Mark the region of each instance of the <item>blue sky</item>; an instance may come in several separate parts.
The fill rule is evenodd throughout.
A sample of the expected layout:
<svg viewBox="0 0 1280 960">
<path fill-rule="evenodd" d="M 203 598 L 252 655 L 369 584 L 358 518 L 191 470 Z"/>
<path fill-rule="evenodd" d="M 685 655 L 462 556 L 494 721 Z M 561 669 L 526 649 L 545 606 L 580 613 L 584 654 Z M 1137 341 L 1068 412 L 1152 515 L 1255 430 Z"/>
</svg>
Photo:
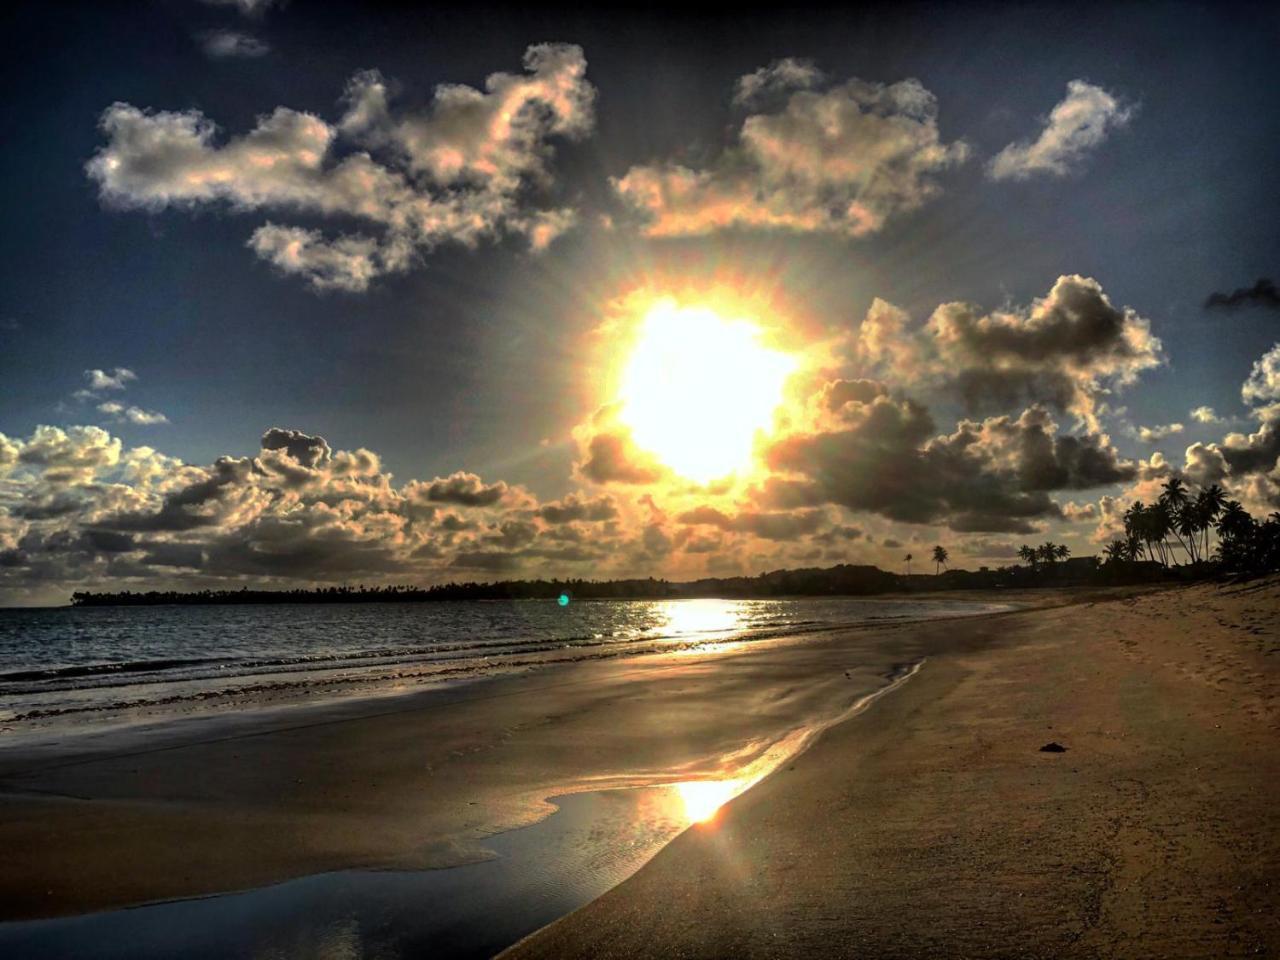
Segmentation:
<svg viewBox="0 0 1280 960">
<path fill-rule="evenodd" d="M 1206 298 L 1280 273 L 1276 170 L 1280 168 L 1280 16 L 1263 5 L 868 6 L 846 13 L 789 9 L 770 18 L 642 13 L 290 3 L 244 13 L 237 4 L 171 3 L 28 6 L 8 14 L 4 124 L 0 339 L 0 434 L 30 444 L 37 425 L 98 425 L 128 449 L 145 446 L 204 470 L 221 456 L 252 457 L 271 426 L 324 438 L 332 450 L 374 450 L 395 486 L 465 472 L 528 494 L 517 512 L 574 492 L 619 500 L 618 556 L 646 524 L 679 541 L 678 507 L 641 517 L 642 488 L 583 484 L 584 425 L 601 402 L 590 344 L 611 303 L 641 282 L 690 289 L 713 274 L 772 278 L 780 299 L 803 306 L 811 339 L 854 336 L 876 297 L 922 324 L 944 302 L 1025 312 L 1063 276 L 1095 278 L 1111 304 L 1132 310 L 1162 343 L 1161 362 L 1141 369 L 1092 424 L 1076 424 L 1077 410 L 1053 410 L 1058 432 L 1106 436 L 1117 457 L 1138 464 L 1158 450 L 1179 470 L 1186 446 L 1265 429 L 1268 419 L 1241 399 L 1241 384 L 1280 337 L 1280 312 L 1257 298 L 1234 310 L 1204 308 Z M 506 219 L 474 242 L 415 243 L 410 264 L 373 277 L 362 289 L 323 289 L 246 247 L 264 223 L 336 236 L 368 230 L 358 217 L 281 204 L 181 197 L 158 203 L 141 178 L 113 198 L 85 166 L 99 151 L 127 149 L 99 124 L 112 103 L 131 104 L 141 118 L 195 111 L 219 127 L 208 144 L 218 150 L 282 106 L 339 127 L 348 83 L 362 70 L 380 70 L 402 115 L 430 115 L 437 84 L 481 85 L 496 70 L 521 79 L 525 49 L 545 42 L 580 49 L 590 101 L 540 128 L 536 144 L 516 159 Z M 934 98 L 928 134 L 964 149 L 882 203 L 883 222 L 873 229 L 732 226 L 661 239 L 615 184 L 632 169 L 700 171 L 730 186 L 744 116 L 781 117 L 794 97 L 827 96 L 855 78 L 880 90 L 913 78 Z M 99 557 L 37 570 L 28 562 L 51 532 L 20 519 L 14 504 L 58 495 L 18 468 L 5 491 L 15 596 L 38 582 L 196 576 L 209 571 L 139 565 L 137 557 Z M 1075 80 L 1116 104 L 1102 136 L 1052 168 L 1030 166 L 1024 176 L 993 180 L 990 163 L 1006 146 L 1035 142 Z M 975 408 L 937 384 L 893 382 L 889 387 L 928 406 L 937 434 L 951 433 L 960 417 L 1019 416 L 1032 398 Z M 867 528 L 851 560 L 883 561 L 883 541 L 933 535 L 835 500 L 822 501 L 825 523 Z M 814 75 L 745 109 L 731 102 L 739 79 L 787 58 L 808 64 Z M 799 545 L 749 542 L 729 523 L 717 531 L 739 564 L 797 562 Z M 536 252 L 523 216 L 548 209 L 571 211 L 576 223 Z M 447 578 L 457 544 L 440 542 L 437 567 L 388 564 L 381 573 L 419 579 Z M 1116 496 L 1155 473 L 1134 471 L 1122 483 L 1050 493 L 1058 503 Z M 124 389 L 77 401 L 89 370 L 134 372 Z M 1087 550 L 1096 527 L 1045 514 L 1042 530 Z M 393 149 L 370 133 L 363 142 L 336 140 L 326 166 L 364 148 L 383 165 Z M 697 573 L 701 568 L 663 553 L 623 566 Z M 145 426 L 99 408 L 112 401 L 168 419 Z M 1179 422 L 1184 430 L 1157 444 L 1140 441 L 1136 429 Z M 1256 508 L 1267 507 L 1265 482 L 1231 477 Z M 77 480 L 80 502 L 93 501 L 95 484 L 125 482 L 104 472 Z M 214 38 L 235 35 L 242 56 L 213 56 Z M 76 529 L 100 529 L 107 508 L 98 501 Z M 1229 422 L 1195 423 L 1189 411 L 1204 404 Z M 176 486 L 139 491 L 154 511 Z M 725 516 L 749 509 L 743 496 L 717 506 Z M 477 529 L 499 526 L 516 515 L 476 517 Z M 130 153 L 145 177 L 158 160 Z"/>
</svg>

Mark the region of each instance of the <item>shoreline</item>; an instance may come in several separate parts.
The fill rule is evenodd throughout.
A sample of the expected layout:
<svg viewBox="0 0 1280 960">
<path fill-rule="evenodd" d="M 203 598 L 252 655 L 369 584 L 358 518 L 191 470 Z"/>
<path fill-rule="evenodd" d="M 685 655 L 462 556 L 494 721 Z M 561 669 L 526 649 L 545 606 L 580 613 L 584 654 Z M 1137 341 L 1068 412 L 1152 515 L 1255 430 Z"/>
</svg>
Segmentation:
<svg viewBox="0 0 1280 960">
<path fill-rule="evenodd" d="M 452 650 L 366 650 L 319 656 L 300 662 L 285 659 L 271 669 L 224 674 L 188 678 L 157 677 L 152 670 L 132 671 L 131 664 L 114 662 L 22 670 L 0 676 L 0 685 L 9 676 L 57 677 L 85 672 L 108 675 L 111 682 L 97 683 L 83 691 L 68 687 L 69 706 L 37 707 L 0 719 L 0 752 L 14 742 L 49 731 L 54 735 L 148 724 L 264 708 L 320 706 L 362 700 L 374 701 L 437 686 L 472 682 L 580 662 L 677 653 L 734 649 L 743 644 L 802 642 L 823 634 L 893 625 L 943 621 L 1050 605 L 1047 598 L 1059 599 L 1060 591 L 1041 591 L 1016 603 L 997 604 L 987 599 L 951 592 L 915 598 L 924 603 L 969 604 L 987 608 L 978 613 L 947 613 L 935 616 L 872 616 L 862 620 L 752 626 L 721 636 L 665 635 L 587 642 L 534 642 L 471 657 L 451 657 Z M 74 702 L 76 694 L 102 695 L 112 691 L 147 690 L 154 687 L 158 696 Z M 31 696 L 36 690 L 17 690 L 12 696 Z M 178 665 L 197 662 L 178 658 Z"/>
<path fill-rule="evenodd" d="M 1273 800 L 1280 767 L 1275 753 L 1280 694 L 1280 578 L 1247 585 L 1198 587 L 1081 608 L 1038 611 L 1017 623 L 1019 642 L 963 648 L 935 657 L 918 679 L 878 706 L 828 730 L 804 756 L 727 804 L 713 825 L 683 832 L 629 879 L 591 903 L 503 951 L 503 959 L 551 957 L 869 956 L 880 957 L 1226 957 L 1271 955 L 1280 949 L 1280 813 Z M 1067 748 L 1059 754 L 1040 749 L 1057 741 Z"/>
</svg>

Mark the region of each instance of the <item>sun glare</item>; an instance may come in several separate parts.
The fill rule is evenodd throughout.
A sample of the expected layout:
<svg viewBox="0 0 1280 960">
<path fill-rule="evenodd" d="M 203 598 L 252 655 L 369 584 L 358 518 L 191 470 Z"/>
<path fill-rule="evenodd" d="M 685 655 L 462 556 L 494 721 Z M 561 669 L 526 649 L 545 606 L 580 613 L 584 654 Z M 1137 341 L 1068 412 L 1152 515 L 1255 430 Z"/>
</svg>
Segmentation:
<svg viewBox="0 0 1280 960">
<path fill-rule="evenodd" d="M 796 366 L 795 359 L 762 343 L 762 330 L 747 321 L 727 319 L 707 306 L 682 306 L 669 299 L 654 304 L 642 318 L 638 339 L 626 363 L 621 379 L 619 419 L 630 428 L 634 441 L 683 477 L 702 483 L 745 472 L 751 465 L 756 434 L 771 427 L 773 415 L 781 401 L 783 385 Z"/>
<path fill-rule="evenodd" d="M 712 819 L 723 805 L 743 791 L 748 784 L 744 779 L 691 781 L 678 783 L 673 785 L 683 805 L 686 818 L 692 823 L 705 823 Z"/>
</svg>

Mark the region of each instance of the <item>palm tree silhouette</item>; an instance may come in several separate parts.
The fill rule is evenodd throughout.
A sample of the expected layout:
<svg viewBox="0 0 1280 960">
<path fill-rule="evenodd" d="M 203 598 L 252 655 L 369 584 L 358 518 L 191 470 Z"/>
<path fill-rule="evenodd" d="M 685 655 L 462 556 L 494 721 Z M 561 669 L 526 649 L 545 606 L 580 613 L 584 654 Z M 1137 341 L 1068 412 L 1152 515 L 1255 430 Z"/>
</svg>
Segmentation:
<svg viewBox="0 0 1280 960">
<path fill-rule="evenodd" d="M 910 575 L 910 566 L 913 556 L 911 553 L 907 553 L 904 559 L 906 564 L 906 571 L 908 578 Z"/>
<path fill-rule="evenodd" d="M 933 548 L 932 558 L 935 562 L 935 576 L 939 576 L 939 567 L 946 565 L 949 555 L 947 550 L 942 545 L 938 545 Z"/>
<path fill-rule="evenodd" d="M 1038 554 L 1035 548 L 1024 543 L 1018 550 L 1018 556 L 1034 569 L 1037 566 Z"/>
</svg>

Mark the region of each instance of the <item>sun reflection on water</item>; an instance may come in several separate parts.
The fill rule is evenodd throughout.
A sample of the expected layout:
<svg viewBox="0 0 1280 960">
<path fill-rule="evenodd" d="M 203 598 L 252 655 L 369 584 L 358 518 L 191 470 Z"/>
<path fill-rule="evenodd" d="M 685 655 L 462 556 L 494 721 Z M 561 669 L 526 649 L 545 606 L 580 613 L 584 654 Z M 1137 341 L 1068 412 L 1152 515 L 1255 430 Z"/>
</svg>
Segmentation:
<svg viewBox="0 0 1280 960">
<path fill-rule="evenodd" d="M 710 599 L 697 599 L 666 602 L 663 611 L 667 618 L 665 629 L 671 635 L 682 637 L 727 633 L 736 629 L 741 625 L 746 611 L 741 601 L 730 601 Z"/>
</svg>

